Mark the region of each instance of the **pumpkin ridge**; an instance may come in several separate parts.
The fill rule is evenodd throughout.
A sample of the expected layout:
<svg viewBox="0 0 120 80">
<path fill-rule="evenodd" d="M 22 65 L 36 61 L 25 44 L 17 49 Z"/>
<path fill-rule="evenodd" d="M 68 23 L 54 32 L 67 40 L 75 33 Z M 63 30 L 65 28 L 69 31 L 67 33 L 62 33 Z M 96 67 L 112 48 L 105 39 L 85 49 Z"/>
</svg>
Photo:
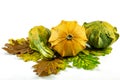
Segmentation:
<svg viewBox="0 0 120 80">
<path fill-rule="evenodd" d="M 85 45 L 83 45 L 75 39 L 72 39 L 79 44 L 84 48 L 85 48 Z"/>
<path fill-rule="evenodd" d="M 72 49 L 73 56 L 75 56 L 76 55 L 74 49 L 74 47 L 70 49 Z M 72 43 L 73 47 L 74 46 L 73 42 L 74 40 L 73 38 Z"/>
<path fill-rule="evenodd" d="M 63 49 L 61 54 L 63 55 L 61 55 L 62 57 L 65 56 L 65 52 L 66 53 Z M 65 45 L 66 41 L 65 39 L 63 47 L 66 48 Z"/>
<path fill-rule="evenodd" d="M 78 23 L 76 23 L 72 31 L 69 33 L 74 34 L 75 33 L 76 27 L 75 26 L 81 26 L 76 24 Z"/>
<path fill-rule="evenodd" d="M 64 38 L 63 40 L 61 40 L 55 44 L 53 45 L 52 46 L 52 47 L 65 40 Z M 54 42 L 58 40 L 56 40 L 54 41 L 51 41 L 51 44 L 56 43 Z"/>
</svg>

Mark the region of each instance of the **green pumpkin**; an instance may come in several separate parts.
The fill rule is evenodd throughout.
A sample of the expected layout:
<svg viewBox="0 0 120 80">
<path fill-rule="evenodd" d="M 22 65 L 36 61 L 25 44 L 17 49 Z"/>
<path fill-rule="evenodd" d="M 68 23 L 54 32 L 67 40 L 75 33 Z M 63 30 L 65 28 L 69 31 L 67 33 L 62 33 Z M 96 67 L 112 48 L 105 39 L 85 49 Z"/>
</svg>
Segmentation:
<svg viewBox="0 0 120 80">
<path fill-rule="evenodd" d="M 47 44 L 48 44 L 48 40 L 50 36 L 50 32 L 49 29 L 48 29 L 43 26 L 37 26 L 33 27 L 29 32 L 29 34 L 28 38 L 30 42 L 30 48 L 39 52 L 43 57 L 43 59 L 47 59 L 55 57 L 54 56 L 54 55 L 53 51 L 49 48 Z"/>
<path fill-rule="evenodd" d="M 119 37 L 119 34 L 117 33 L 117 29 L 107 22 L 103 21 L 92 21 L 94 22 L 86 23 L 86 22 L 82 25 L 85 27 L 86 33 L 88 39 L 88 43 L 91 47 L 98 48 L 106 48 L 116 41 Z"/>
</svg>

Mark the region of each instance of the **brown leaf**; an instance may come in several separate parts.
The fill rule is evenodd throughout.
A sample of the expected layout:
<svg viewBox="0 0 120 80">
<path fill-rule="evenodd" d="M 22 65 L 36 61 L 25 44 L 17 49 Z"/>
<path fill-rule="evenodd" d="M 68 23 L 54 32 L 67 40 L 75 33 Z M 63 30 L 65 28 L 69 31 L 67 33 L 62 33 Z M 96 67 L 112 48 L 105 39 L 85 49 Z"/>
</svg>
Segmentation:
<svg viewBox="0 0 120 80">
<path fill-rule="evenodd" d="M 16 40 L 10 39 L 10 42 L 5 44 L 5 47 L 3 47 L 4 50 L 11 54 L 15 54 L 28 53 L 26 52 L 31 53 L 34 51 L 30 49 L 32 48 L 29 47 L 29 42 L 27 38 L 27 40 L 23 38 L 19 39 Z"/>
<path fill-rule="evenodd" d="M 65 69 L 66 65 L 66 64 L 63 60 L 57 59 L 55 59 L 50 61 L 48 60 L 44 60 L 38 61 L 38 63 L 37 64 L 33 66 L 35 68 L 34 73 L 35 71 L 37 75 L 42 76 L 47 76 L 51 74 L 56 74 L 60 71 L 58 70 L 62 70 Z"/>
</svg>

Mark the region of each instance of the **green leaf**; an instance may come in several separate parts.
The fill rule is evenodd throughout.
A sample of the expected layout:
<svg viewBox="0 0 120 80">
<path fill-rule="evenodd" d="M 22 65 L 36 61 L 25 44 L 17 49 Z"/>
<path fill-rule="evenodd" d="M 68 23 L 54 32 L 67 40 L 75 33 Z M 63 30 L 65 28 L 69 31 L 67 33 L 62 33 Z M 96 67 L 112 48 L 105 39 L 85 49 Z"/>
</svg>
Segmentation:
<svg viewBox="0 0 120 80">
<path fill-rule="evenodd" d="M 81 52 L 85 54 L 87 54 L 85 55 L 91 54 L 95 56 L 104 56 L 110 54 L 112 50 L 112 47 L 106 47 L 108 48 L 100 49 L 88 48 L 87 48 Z"/>
<path fill-rule="evenodd" d="M 65 58 L 67 59 L 66 62 L 72 62 L 72 64 L 74 67 L 81 68 L 88 70 L 91 70 L 98 66 L 98 64 L 100 64 L 99 60 L 98 62 L 99 58 L 90 54 L 89 55 L 83 54 L 81 51 L 77 56 L 73 57 Z"/>
<path fill-rule="evenodd" d="M 89 48 L 87 47 L 86 49 L 80 52 L 77 56 L 73 57 L 69 57 L 65 58 L 65 61 L 68 62 L 72 62 L 74 67 L 81 68 L 89 70 L 93 69 L 99 65 L 97 64 L 99 64 L 101 63 L 97 60 L 99 60 L 98 56 L 104 56 L 111 53 L 112 48 L 110 47 L 108 47 L 104 49 L 99 49 Z"/>
</svg>

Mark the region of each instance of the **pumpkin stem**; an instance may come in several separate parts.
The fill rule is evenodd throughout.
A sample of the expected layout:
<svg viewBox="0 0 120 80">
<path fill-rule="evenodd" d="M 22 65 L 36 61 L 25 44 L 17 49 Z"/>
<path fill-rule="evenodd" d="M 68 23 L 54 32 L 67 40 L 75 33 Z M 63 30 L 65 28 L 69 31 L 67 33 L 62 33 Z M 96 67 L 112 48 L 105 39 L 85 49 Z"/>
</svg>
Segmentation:
<svg viewBox="0 0 120 80">
<path fill-rule="evenodd" d="M 67 35 L 66 39 L 69 40 L 70 40 L 74 37 L 73 36 L 69 34 L 70 35 Z"/>
</svg>

